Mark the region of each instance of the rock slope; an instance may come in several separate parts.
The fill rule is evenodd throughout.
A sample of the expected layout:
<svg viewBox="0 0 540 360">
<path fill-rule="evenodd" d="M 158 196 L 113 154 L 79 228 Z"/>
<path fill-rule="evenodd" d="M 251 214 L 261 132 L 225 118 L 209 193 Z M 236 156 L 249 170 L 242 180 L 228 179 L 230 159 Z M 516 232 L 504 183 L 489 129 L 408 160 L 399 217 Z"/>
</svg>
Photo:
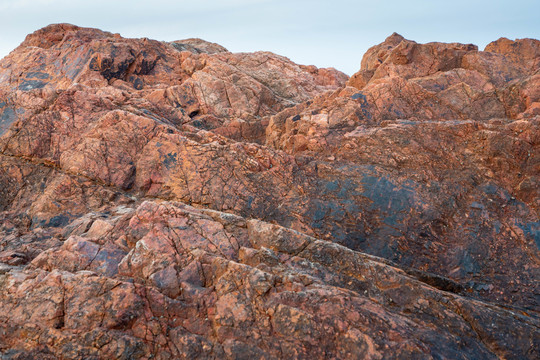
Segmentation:
<svg viewBox="0 0 540 360">
<path fill-rule="evenodd" d="M 535 359 L 540 357 L 540 251 L 540 41 L 498 39 L 479 52 L 475 45 L 412 42 L 395 33 L 365 54 L 359 71 L 350 78 L 337 70 L 298 65 L 274 53 L 231 53 L 221 46 L 195 38 L 168 43 L 145 39 L 126 39 L 116 34 L 58 23 L 36 31 L 0 63 L 0 308 L 0 356 L 4 359 L 121 359 L 228 358 L 235 359 L 310 358 Z"/>
</svg>

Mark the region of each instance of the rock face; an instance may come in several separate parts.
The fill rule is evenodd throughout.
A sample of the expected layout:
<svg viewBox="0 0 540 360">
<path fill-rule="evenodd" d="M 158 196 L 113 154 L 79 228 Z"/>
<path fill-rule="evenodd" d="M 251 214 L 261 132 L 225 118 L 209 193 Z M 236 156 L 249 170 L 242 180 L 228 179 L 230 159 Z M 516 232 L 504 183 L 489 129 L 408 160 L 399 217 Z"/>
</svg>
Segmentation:
<svg viewBox="0 0 540 360">
<path fill-rule="evenodd" d="M 302 66 L 269 52 L 232 54 L 220 45 L 193 38 L 167 43 L 144 39 L 125 39 L 116 34 L 59 23 L 36 31 L 0 63 L 0 342 L 1 359 L 56 358 L 93 359 L 254 358 L 367 358 L 539 359 L 540 355 L 540 258 L 540 41 L 499 39 L 480 51 L 473 45 L 412 42 L 395 33 L 365 54 L 359 71 L 350 78 L 336 70 Z"/>
</svg>

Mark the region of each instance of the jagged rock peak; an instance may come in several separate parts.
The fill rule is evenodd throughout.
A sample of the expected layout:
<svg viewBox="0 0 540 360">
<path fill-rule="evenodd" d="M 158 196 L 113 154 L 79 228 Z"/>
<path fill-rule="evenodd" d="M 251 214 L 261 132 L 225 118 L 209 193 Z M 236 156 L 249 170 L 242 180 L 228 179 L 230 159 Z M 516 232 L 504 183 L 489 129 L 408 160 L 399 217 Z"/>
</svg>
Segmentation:
<svg viewBox="0 0 540 360">
<path fill-rule="evenodd" d="M 63 41 L 68 36 L 75 36 L 93 38 L 95 39 L 104 38 L 115 36 L 119 37 L 118 33 L 114 35 L 112 33 L 93 28 L 86 28 L 66 23 L 61 23 L 57 24 L 51 24 L 36 31 L 28 35 L 20 46 L 25 47 L 34 46 L 47 49 Z"/>
<path fill-rule="evenodd" d="M 384 43 L 387 44 L 395 45 L 399 44 L 402 40 L 405 40 L 405 38 L 401 35 L 395 32 L 393 33 L 385 39 Z"/>
<path fill-rule="evenodd" d="M 488 52 L 492 52 L 508 56 L 515 60 L 528 60 L 540 58 L 540 40 L 528 38 L 512 40 L 503 37 L 490 43 L 486 46 L 484 51 Z"/>
</svg>

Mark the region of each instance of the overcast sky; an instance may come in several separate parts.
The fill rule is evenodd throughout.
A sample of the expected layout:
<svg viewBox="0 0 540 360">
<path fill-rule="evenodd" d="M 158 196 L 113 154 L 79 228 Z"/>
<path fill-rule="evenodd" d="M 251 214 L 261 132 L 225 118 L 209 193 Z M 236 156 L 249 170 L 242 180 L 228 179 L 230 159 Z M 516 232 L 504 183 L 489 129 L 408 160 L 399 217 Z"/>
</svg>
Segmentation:
<svg viewBox="0 0 540 360">
<path fill-rule="evenodd" d="M 371 46 L 381 42 L 394 31 L 410 39 L 419 42 L 435 41 L 473 43 L 483 48 L 489 42 L 503 36 L 513 39 L 527 37 L 540 38 L 540 0 L 453 0 L 449 1 L 427 0 L 237 0 L 148 0 L 144 1 L 104 0 L 0 0 L 0 57 L 5 56 L 21 42 L 27 34 L 51 23 L 65 22 L 119 33 L 126 37 L 144 37 L 169 41 L 195 37 L 218 43 L 235 52 L 265 50 L 284 55 L 301 64 L 312 64 L 322 67 L 334 67 L 351 75 L 358 70 L 362 55 Z"/>
</svg>

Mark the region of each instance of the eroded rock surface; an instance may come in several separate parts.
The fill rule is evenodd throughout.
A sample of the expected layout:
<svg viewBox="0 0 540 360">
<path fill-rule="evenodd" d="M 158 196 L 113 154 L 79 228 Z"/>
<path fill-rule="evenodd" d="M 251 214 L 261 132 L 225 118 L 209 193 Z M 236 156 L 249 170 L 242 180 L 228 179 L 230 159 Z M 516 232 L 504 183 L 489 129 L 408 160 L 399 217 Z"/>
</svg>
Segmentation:
<svg viewBox="0 0 540 360">
<path fill-rule="evenodd" d="M 51 358 L 109 359 L 240 358 L 384 358 L 531 359 L 539 358 L 540 136 L 540 41 L 499 39 L 480 51 L 472 44 L 419 44 L 394 34 L 365 54 L 360 71 L 350 78 L 335 70 L 299 65 L 273 53 L 230 53 L 220 45 L 193 38 L 167 43 L 146 39 L 124 39 L 120 35 L 58 23 L 35 32 L 0 63 L 0 335 L 0 354 L 4 359 Z"/>
</svg>

